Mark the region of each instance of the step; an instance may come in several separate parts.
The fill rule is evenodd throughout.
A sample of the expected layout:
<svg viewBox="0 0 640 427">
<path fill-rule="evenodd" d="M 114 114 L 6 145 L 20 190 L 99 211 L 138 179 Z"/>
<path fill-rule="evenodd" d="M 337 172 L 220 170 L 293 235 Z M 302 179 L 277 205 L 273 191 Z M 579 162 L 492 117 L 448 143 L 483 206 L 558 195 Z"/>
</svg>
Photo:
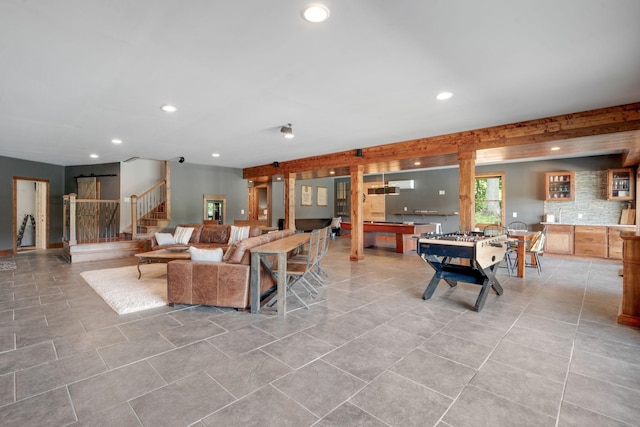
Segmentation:
<svg viewBox="0 0 640 427">
<path fill-rule="evenodd" d="M 130 257 L 137 253 L 146 251 L 146 241 L 142 240 L 119 240 L 114 241 L 95 243 L 89 243 L 70 245 L 65 241 L 63 245 L 63 250 L 65 258 L 72 263 L 125 258 Z"/>
</svg>

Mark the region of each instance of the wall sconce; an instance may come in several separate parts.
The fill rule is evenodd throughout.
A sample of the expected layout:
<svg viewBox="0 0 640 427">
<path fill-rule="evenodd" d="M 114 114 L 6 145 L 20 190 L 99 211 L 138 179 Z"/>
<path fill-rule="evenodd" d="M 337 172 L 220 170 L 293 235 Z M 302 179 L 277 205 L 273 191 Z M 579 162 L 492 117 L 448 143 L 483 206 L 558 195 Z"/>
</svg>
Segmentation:
<svg viewBox="0 0 640 427">
<path fill-rule="evenodd" d="M 359 157 L 364 157 L 362 149 L 356 149 L 356 156 Z"/>
<path fill-rule="evenodd" d="M 285 138 L 290 139 L 294 138 L 296 136 L 293 134 L 291 122 L 288 125 L 284 126 L 281 127 L 280 131 L 283 135 Z"/>
<path fill-rule="evenodd" d="M 277 168 L 281 167 L 280 166 L 279 162 L 275 161 L 274 163 L 273 161 L 273 167 Z"/>
</svg>

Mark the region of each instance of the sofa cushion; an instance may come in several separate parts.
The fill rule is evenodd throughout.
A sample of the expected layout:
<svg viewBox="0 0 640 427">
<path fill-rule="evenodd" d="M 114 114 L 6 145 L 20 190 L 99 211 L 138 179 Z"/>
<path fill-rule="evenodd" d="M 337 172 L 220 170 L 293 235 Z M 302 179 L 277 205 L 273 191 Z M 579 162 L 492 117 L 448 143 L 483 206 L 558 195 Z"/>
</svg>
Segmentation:
<svg viewBox="0 0 640 427">
<path fill-rule="evenodd" d="M 192 261 L 221 262 L 223 255 L 223 251 L 221 248 L 213 249 L 201 249 L 191 246 L 189 250 Z"/>
<path fill-rule="evenodd" d="M 202 229 L 198 243 L 213 243 L 224 244 L 228 243 L 229 239 L 229 226 L 225 225 L 204 225 Z"/>
<path fill-rule="evenodd" d="M 194 229 L 193 227 L 187 227 L 177 226 L 175 230 L 174 235 L 175 243 L 184 245 L 188 244 L 193 233 Z"/>
<path fill-rule="evenodd" d="M 173 235 L 170 233 L 162 233 L 156 232 L 155 235 L 156 240 L 158 245 L 171 245 L 175 244 L 175 240 Z"/>
</svg>

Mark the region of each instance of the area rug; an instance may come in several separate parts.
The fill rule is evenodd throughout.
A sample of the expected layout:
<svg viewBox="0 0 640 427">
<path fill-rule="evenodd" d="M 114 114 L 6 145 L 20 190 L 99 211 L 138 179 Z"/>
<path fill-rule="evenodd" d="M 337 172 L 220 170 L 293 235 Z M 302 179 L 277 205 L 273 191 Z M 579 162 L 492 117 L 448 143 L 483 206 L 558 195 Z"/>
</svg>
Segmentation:
<svg viewBox="0 0 640 427">
<path fill-rule="evenodd" d="M 0 261 L 0 271 L 7 271 L 14 270 L 16 269 L 16 265 L 15 261 Z"/>
<path fill-rule="evenodd" d="M 166 264 L 141 264 L 142 277 L 138 280 L 138 269 L 134 266 L 81 272 L 81 276 L 103 299 L 111 308 L 119 314 L 126 314 L 162 306 L 167 304 L 167 285 Z"/>
</svg>

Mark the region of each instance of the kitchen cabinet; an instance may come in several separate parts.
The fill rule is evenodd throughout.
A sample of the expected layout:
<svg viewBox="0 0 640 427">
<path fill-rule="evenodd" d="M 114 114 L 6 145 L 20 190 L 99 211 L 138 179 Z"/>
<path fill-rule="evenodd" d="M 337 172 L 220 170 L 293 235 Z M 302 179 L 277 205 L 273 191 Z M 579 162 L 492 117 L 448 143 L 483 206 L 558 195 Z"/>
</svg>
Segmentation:
<svg viewBox="0 0 640 427">
<path fill-rule="evenodd" d="M 549 172 L 545 173 L 545 201 L 573 201 L 575 198 L 575 171 L 561 171 L 559 172 Z"/>
<path fill-rule="evenodd" d="M 574 252 L 574 225 L 560 225 L 548 224 L 545 248 L 545 252 L 557 254 L 563 254 L 572 255 Z"/>
<path fill-rule="evenodd" d="M 608 227 L 608 258 L 615 259 L 622 259 L 622 253 L 623 241 L 620 235 L 621 232 L 627 232 L 632 233 L 635 231 L 635 227 Z"/>
<path fill-rule="evenodd" d="M 576 225 L 574 232 L 574 255 L 607 258 L 607 227 L 603 226 L 598 226 Z"/>
<path fill-rule="evenodd" d="M 613 200 L 628 201 L 634 199 L 634 184 L 635 180 L 633 169 L 629 168 L 623 169 L 612 169 L 608 171 L 607 190 L 607 200 Z"/>
</svg>

